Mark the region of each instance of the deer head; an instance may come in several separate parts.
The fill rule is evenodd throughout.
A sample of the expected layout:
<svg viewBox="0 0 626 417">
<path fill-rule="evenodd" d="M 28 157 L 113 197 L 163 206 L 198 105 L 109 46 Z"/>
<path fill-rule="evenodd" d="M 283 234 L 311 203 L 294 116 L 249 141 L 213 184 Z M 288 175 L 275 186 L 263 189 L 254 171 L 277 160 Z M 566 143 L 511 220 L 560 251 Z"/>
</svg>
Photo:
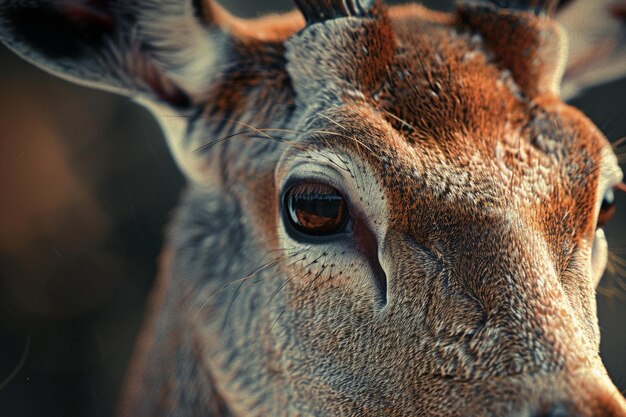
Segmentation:
<svg viewBox="0 0 626 417">
<path fill-rule="evenodd" d="M 605 269 L 607 249 L 602 229 L 614 209 L 610 195 L 623 179 L 609 141 L 582 113 L 561 101 L 588 86 L 623 74 L 621 10 L 610 1 L 585 2 L 523 1 L 461 2 L 452 14 L 437 13 L 418 6 L 388 7 L 374 0 L 296 0 L 298 12 L 249 21 L 234 18 L 211 1 L 141 0 L 5 0 L 0 6 L 1 38 L 26 59 L 72 81 L 125 94 L 150 108 L 163 124 L 172 152 L 190 182 L 170 231 L 160 279 L 119 410 L 122 416 L 276 415 L 597 417 L 626 416 L 626 403 L 609 379 L 598 355 L 599 341 L 594 289 Z M 591 12 L 604 24 L 578 25 L 577 19 Z M 567 55 L 568 33 L 573 31 L 569 61 Z"/>
</svg>

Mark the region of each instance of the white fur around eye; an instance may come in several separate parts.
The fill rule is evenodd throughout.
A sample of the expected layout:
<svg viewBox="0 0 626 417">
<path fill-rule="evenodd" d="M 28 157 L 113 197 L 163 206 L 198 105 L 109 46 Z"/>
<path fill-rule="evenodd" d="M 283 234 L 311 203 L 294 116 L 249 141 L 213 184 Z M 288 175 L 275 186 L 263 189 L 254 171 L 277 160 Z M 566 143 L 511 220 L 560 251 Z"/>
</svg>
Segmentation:
<svg viewBox="0 0 626 417">
<path fill-rule="evenodd" d="M 284 190 L 285 184 L 296 179 L 306 181 L 319 181 L 324 182 L 340 191 L 347 200 L 350 216 L 356 216 L 366 224 L 378 242 L 382 242 L 387 229 L 388 219 L 387 200 L 382 187 L 370 168 L 365 162 L 352 160 L 349 155 L 323 150 L 318 150 L 302 154 L 285 156 L 279 163 L 275 175 L 280 190 Z M 292 269 L 300 271 L 299 280 L 295 284 L 309 285 L 314 279 L 316 283 L 331 282 L 356 291 L 374 285 L 375 278 L 368 262 L 349 236 L 312 243 L 296 241 L 289 236 L 281 220 L 278 231 L 282 247 L 287 256 L 293 256 Z"/>
</svg>

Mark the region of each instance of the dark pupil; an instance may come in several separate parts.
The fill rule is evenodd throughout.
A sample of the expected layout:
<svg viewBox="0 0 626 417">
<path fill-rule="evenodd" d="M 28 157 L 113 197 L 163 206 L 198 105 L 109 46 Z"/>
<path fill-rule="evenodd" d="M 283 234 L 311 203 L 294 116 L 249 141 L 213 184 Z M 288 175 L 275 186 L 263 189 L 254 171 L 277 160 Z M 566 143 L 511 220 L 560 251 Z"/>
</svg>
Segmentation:
<svg viewBox="0 0 626 417">
<path fill-rule="evenodd" d="M 343 227 L 346 219 L 345 204 L 343 197 L 335 192 L 329 194 L 316 192 L 300 192 L 290 193 L 287 198 L 289 217 L 299 230 L 311 234 L 326 234 L 340 231 Z"/>
</svg>

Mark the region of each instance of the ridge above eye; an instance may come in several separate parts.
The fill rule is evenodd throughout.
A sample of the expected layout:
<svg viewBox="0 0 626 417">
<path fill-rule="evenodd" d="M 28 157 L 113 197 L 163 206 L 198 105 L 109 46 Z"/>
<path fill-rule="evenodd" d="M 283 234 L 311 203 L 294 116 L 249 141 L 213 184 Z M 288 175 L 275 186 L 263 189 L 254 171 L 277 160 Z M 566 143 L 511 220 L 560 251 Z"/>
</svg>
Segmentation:
<svg viewBox="0 0 626 417">
<path fill-rule="evenodd" d="M 347 224 L 349 216 L 346 200 L 338 190 L 324 183 L 312 181 L 304 181 L 291 186 L 285 194 L 283 204 L 290 225 L 301 233 L 312 236 L 328 236 L 342 232 Z"/>
</svg>

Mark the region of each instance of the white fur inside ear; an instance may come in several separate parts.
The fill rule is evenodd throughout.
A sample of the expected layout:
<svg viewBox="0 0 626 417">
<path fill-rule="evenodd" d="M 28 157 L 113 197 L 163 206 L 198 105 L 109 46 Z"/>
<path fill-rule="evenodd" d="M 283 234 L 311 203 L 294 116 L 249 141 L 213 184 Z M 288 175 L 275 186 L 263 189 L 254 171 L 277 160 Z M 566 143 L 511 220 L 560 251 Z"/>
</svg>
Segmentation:
<svg viewBox="0 0 626 417">
<path fill-rule="evenodd" d="M 195 15 L 190 2 L 168 1 L 159 1 L 158 7 L 147 7 L 140 10 L 139 28 L 141 35 L 151 46 L 150 54 L 154 57 L 159 67 L 179 85 L 183 87 L 190 95 L 195 96 L 202 94 L 209 84 L 218 56 L 217 50 L 224 36 L 219 30 L 204 27 Z"/>
<path fill-rule="evenodd" d="M 202 158 L 195 157 L 194 144 L 185 140 L 188 118 L 183 115 L 178 114 L 168 106 L 147 99 L 135 98 L 135 101 L 147 108 L 154 116 L 159 123 L 163 131 L 172 155 L 178 166 L 187 179 L 195 183 L 207 183 L 206 173 L 200 169 L 202 165 Z"/>
</svg>

